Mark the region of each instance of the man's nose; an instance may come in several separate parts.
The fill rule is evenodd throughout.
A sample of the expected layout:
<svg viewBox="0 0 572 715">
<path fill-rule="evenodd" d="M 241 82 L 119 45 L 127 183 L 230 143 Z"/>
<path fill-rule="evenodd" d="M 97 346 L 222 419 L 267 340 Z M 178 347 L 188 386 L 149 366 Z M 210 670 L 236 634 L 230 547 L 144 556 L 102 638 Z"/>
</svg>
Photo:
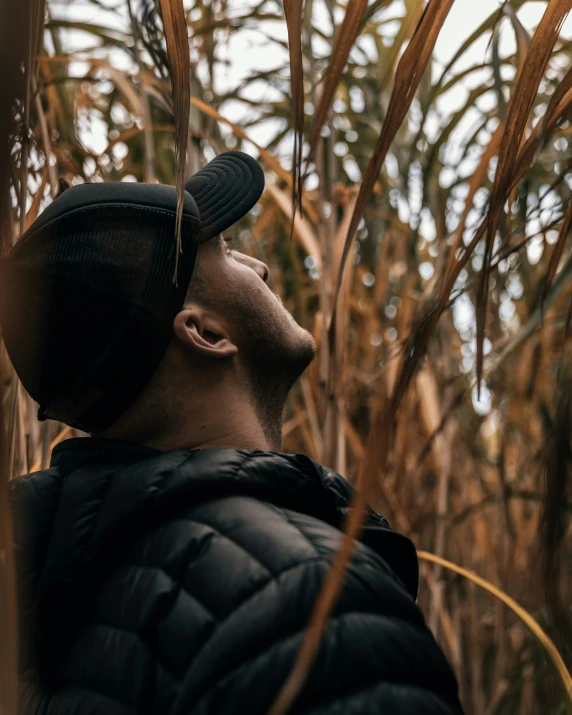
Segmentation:
<svg viewBox="0 0 572 715">
<path fill-rule="evenodd" d="M 270 276 L 270 272 L 268 266 L 260 260 L 248 255 L 237 251 L 233 251 L 232 254 L 235 260 L 242 263 L 255 271 L 264 282 L 267 283 Z"/>
<path fill-rule="evenodd" d="M 254 258 L 249 257 L 248 259 L 251 266 L 256 273 L 262 278 L 265 283 L 267 283 L 269 278 L 270 273 L 269 268 L 265 263 Z"/>
<path fill-rule="evenodd" d="M 259 269 L 261 272 L 261 276 L 265 283 L 267 283 L 269 279 L 270 273 L 269 268 L 264 262 L 258 261 L 257 262 L 259 265 Z"/>
</svg>

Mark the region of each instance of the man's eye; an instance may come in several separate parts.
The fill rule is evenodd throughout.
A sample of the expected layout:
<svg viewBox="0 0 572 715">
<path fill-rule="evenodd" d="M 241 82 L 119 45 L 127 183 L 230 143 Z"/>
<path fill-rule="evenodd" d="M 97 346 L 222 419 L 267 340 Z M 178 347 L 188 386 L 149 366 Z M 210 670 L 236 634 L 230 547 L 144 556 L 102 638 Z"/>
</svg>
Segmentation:
<svg viewBox="0 0 572 715">
<path fill-rule="evenodd" d="M 232 236 L 234 237 L 226 237 L 225 236 L 224 241 L 226 245 L 225 248 L 226 248 L 225 253 L 229 255 L 236 246 L 237 242 L 236 237 Z"/>
</svg>

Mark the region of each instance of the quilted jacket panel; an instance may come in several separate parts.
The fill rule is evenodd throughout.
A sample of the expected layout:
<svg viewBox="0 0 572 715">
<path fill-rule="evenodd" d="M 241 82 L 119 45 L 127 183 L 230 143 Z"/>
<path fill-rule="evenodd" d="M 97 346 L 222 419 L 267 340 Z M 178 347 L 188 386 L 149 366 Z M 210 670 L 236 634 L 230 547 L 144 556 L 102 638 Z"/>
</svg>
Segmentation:
<svg viewBox="0 0 572 715">
<path fill-rule="evenodd" d="M 352 489 L 341 477 L 301 455 L 226 449 L 163 452 L 119 442 L 91 438 L 68 440 L 55 448 L 49 470 L 14 480 L 12 492 L 21 607 L 21 714 L 26 715 L 125 715 L 129 714 L 264 715 L 290 672 L 314 603 L 338 547 Z M 418 569 L 414 546 L 372 511 L 361 542 L 356 547 L 341 594 L 306 683 L 291 712 L 313 714 L 460 715 L 456 679 L 416 605 Z"/>
</svg>

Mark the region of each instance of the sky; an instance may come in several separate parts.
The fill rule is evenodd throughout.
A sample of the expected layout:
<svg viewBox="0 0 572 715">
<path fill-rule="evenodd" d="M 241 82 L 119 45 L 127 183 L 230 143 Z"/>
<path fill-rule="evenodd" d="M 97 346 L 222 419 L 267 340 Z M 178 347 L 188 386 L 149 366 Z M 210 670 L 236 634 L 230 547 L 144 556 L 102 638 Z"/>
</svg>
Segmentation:
<svg viewBox="0 0 572 715">
<path fill-rule="evenodd" d="M 229 61 L 227 67 L 219 66 L 215 77 L 216 89 L 220 93 L 234 87 L 254 70 L 271 68 L 279 65 L 287 59 L 286 50 L 275 43 L 268 43 L 262 34 L 254 30 L 243 30 L 232 33 L 220 57 Z M 492 13 L 499 8 L 499 0 L 455 0 L 437 40 L 434 57 L 443 66 L 451 59 L 464 40 Z M 124 13 L 105 13 L 94 5 L 77 0 L 72 3 L 57 1 L 52 3 L 53 15 L 66 20 L 85 20 L 107 24 L 116 23 L 118 27 L 125 27 L 126 17 Z M 450 113 L 463 104 L 468 91 L 482 81 L 485 75 L 481 72 L 474 72 L 467 80 L 465 91 L 458 87 L 440 99 L 440 108 Z M 546 2 L 527 2 L 517 13 L 519 20 L 530 32 L 540 20 Z M 457 62 L 455 66 L 456 71 L 484 61 L 487 39 L 483 38 L 469 49 Z M 227 102 L 224 106 L 224 115 L 233 122 L 240 123 L 249 112 L 241 102 Z M 324 2 L 314 2 L 314 24 L 329 31 L 330 25 Z M 259 144 L 267 145 L 276 133 L 276 125 L 269 123 L 256 129 L 256 139 Z M 500 45 L 502 55 L 513 53 L 515 46 L 514 35 L 506 22 Z M 228 0 L 227 4 L 229 16 L 240 16 L 247 11 L 250 3 L 246 0 Z M 275 38 L 287 40 L 286 23 L 277 21 L 265 24 Z M 86 35 L 82 33 L 68 34 L 66 38 L 70 48 L 79 49 L 86 44 Z M 387 7 L 387 17 L 399 16 L 402 0 L 398 0 Z M 88 143 L 103 152 L 106 137 L 94 136 Z M 566 22 L 561 33 L 564 37 L 572 38 L 572 14 Z M 118 54 L 112 60 L 119 69 L 127 69 L 124 59 Z M 336 7 L 336 21 L 340 22 L 343 17 L 343 10 Z M 367 38 L 361 38 L 361 47 L 367 51 Z M 269 89 L 260 87 L 258 91 L 268 96 Z M 280 4 L 274 0 L 275 12 L 280 12 Z M 254 87 L 250 98 L 259 99 L 256 94 Z M 457 131 L 462 132 L 465 128 L 462 124 Z M 101 0 L 104 6 L 109 0 Z M 319 37 L 316 41 L 319 50 Z M 83 69 L 77 66 L 78 73 Z"/>
<path fill-rule="evenodd" d="M 219 80 L 221 89 L 227 89 L 234 86 L 254 69 L 273 67 L 284 61 L 285 52 L 275 45 L 262 46 L 263 39 L 254 32 L 242 32 L 233 34 L 228 44 L 226 55 L 231 62 L 230 67 L 222 71 Z M 483 21 L 499 8 L 499 0 L 455 0 L 437 40 L 434 57 L 443 66 L 451 59 L 464 41 Z M 546 2 L 528 2 L 516 13 L 524 27 L 530 31 L 536 26 L 546 5 Z M 487 43 L 487 38 L 483 37 L 481 41 L 474 44 L 457 62 L 454 68 L 458 71 L 484 60 Z M 330 26 L 323 4 L 315 3 L 314 24 L 328 31 Z M 506 29 L 501 38 L 501 54 L 506 55 L 515 50 L 514 34 Z M 459 90 L 455 93 L 451 92 L 445 99 L 445 107 L 451 111 L 463 104 L 465 94 Z M 274 36 L 283 40 L 287 39 L 285 23 L 276 23 Z M 387 9 L 387 17 L 399 16 L 400 2 L 393 2 Z M 572 37 L 572 15 L 562 28 L 562 35 L 568 38 Z M 226 110 L 232 114 L 228 119 L 239 120 L 241 108 L 237 106 Z M 467 83 L 472 87 L 477 85 L 484 75 L 476 72 Z M 344 13 L 340 10 L 336 21 L 341 21 Z"/>
</svg>

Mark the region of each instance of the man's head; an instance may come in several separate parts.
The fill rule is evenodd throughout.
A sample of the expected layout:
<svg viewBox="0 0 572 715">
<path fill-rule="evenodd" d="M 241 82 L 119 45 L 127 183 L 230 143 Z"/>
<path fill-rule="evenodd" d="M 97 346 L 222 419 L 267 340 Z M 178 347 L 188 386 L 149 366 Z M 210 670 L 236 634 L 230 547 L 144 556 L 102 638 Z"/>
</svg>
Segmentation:
<svg viewBox="0 0 572 715">
<path fill-rule="evenodd" d="M 172 186 L 103 184 L 74 187 L 52 203 L 0 264 L 2 292 L 0 319 L 8 353 L 25 388 L 40 405 L 39 417 L 57 419 L 95 434 L 148 443 L 173 444 L 168 435 L 176 431 L 188 433 L 195 423 L 206 429 L 227 423 L 227 411 L 237 425 L 256 419 L 275 446 L 277 426 L 287 392 L 314 355 L 313 338 L 298 326 L 267 286 L 268 268 L 255 259 L 227 249 L 220 235 L 249 210 L 260 197 L 264 184 L 262 171 L 253 159 L 237 151 L 220 155 L 186 183 L 182 228 L 182 252 L 178 256 L 178 281 L 173 284 L 176 193 Z M 203 417 L 217 403 L 219 420 Z M 196 441 L 194 434 L 180 446 Z"/>
<path fill-rule="evenodd" d="M 315 342 L 310 333 L 301 328 L 268 286 L 269 270 L 265 264 L 230 247 L 219 235 L 210 241 L 201 245 L 184 305 L 173 321 L 173 339 L 160 366 L 137 400 L 113 425 L 97 436 L 118 438 L 159 447 L 218 443 L 232 447 L 230 431 L 242 430 L 242 444 L 252 430 L 252 417 L 256 419 L 268 445 L 279 448 L 282 416 L 285 400 L 293 384 L 315 356 Z"/>
</svg>

